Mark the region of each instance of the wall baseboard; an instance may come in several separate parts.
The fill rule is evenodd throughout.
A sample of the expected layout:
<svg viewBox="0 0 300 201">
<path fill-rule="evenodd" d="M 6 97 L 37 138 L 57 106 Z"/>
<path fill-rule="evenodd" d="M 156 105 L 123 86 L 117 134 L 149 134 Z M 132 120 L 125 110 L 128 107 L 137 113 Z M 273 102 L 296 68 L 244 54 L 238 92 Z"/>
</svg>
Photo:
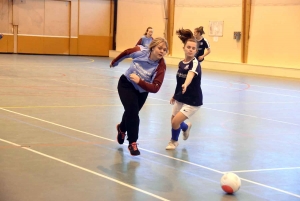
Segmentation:
<svg viewBox="0 0 300 201">
<path fill-rule="evenodd" d="M 237 63 L 222 62 L 205 60 L 202 65 L 202 68 L 205 69 L 217 70 L 235 72 L 253 74 L 271 76 L 284 77 L 291 78 L 295 78 L 299 79 L 300 77 L 300 69 L 287 68 L 281 67 L 268 66 Z M 177 66 L 179 62 L 183 59 L 181 58 L 172 57 L 168 56 L 164 56 L 165 60 L 168 65 L 172 65 Z M 120 51 L 110 50 L 109 53 L 109 57 L 114 58 L 118 56 L 121 52 Z"/>
</svg>

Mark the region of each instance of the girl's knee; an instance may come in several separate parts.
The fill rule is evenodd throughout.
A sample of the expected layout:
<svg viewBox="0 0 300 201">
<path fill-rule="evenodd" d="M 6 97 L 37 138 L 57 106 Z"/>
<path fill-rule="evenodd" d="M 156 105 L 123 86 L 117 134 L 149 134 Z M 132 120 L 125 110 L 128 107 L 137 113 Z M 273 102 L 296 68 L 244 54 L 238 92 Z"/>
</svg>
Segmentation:
<svg viewBox="0 0 300 201">
<path fill-rule="evenodd" d="M 177 129 L 180 128 L 180 123 L 176 122 L 172 120 L 171 123 L 171 125 L 173 129 Z"/>
</svg>

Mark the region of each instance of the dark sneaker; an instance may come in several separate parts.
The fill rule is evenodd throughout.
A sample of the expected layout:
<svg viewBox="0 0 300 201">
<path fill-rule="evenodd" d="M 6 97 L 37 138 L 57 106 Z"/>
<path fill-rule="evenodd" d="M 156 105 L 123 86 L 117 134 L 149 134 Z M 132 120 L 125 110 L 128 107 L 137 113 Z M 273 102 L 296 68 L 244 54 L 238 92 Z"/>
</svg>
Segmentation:
<svg viewBox="0 0 300 201">
<path fill-rule="evenodd" d="M 118 125 L 116 126 L 118 134 L 117 135 L 117 140 L 119 144 L 123 144 L 125 139 L 125 138 L 126 135 L 124 131 L 123 133 L 120 129 L 120 124 L 116 124 Z"/>
<path fill-rule="evenodd" d="M 140 151 L 138 149 L 137 144 L 138 143 L 134 142 L 130 144 L 129 143 L 128 148 L 129 150 L 131 155 L 134 156 L 140 155 Z"/>
</svg>

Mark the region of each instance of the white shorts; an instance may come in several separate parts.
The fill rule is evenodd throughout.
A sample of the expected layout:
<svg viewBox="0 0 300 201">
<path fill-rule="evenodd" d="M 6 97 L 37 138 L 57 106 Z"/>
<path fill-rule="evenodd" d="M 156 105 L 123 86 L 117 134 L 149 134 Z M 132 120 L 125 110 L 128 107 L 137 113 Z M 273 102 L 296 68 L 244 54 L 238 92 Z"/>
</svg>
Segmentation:
<svg viewBox="0 0 300 201">
<path fill-rule="evenodd" d="M 184 114 L 187 118 L 189 118 L 201 107 L 199 106 L 193 106 L 182 103 L 175 100 L 174 107 L 173 105 L 172 115 L 175 116 L 179 111 Z"/>
</svg>

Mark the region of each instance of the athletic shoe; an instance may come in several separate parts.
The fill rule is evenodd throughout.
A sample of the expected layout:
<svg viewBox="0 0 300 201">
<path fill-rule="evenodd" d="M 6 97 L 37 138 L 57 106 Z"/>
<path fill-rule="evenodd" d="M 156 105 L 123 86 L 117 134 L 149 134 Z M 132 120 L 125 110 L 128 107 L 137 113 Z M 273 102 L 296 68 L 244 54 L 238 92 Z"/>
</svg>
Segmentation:
<svg viewBox="0 0 300 201">
<path fill-rule="evenodd" d="M 187 123 L 188 127 L 186 131 L 183 131 L 183 140 L 187 140 L 188 139 L 190 130 L 192 126 L 192 124 L 193 123 L 189 122 Z"/>
<path fill-rule="evenodd" d="M 138 143 L 134 142 L 130 144 L 129 143 L 128 148 L 129 150 L 131 155 L 134 156 L 140 155 L 140 151 L 138 149 L 137 144 Z"/>
<path fill-rule="evenodd" d="M 170 140 L 170 141 L 167 146 L 166 149 L 167 150 L 172 150 L 177 149 L 175 148 L 179 145 L 178 141 Z"/>
<path fill-rule="evenodd" d="M 122 132 L 120 129 L 120 124 L 117 124 L 116 129 L 117 127 L 117 133 L 118 131 L 117 136 L 117 140 L 119 144 L 123 144 L 125 139 L 126 134 L 124 133 L 126 132 Z"/>
</svg>

